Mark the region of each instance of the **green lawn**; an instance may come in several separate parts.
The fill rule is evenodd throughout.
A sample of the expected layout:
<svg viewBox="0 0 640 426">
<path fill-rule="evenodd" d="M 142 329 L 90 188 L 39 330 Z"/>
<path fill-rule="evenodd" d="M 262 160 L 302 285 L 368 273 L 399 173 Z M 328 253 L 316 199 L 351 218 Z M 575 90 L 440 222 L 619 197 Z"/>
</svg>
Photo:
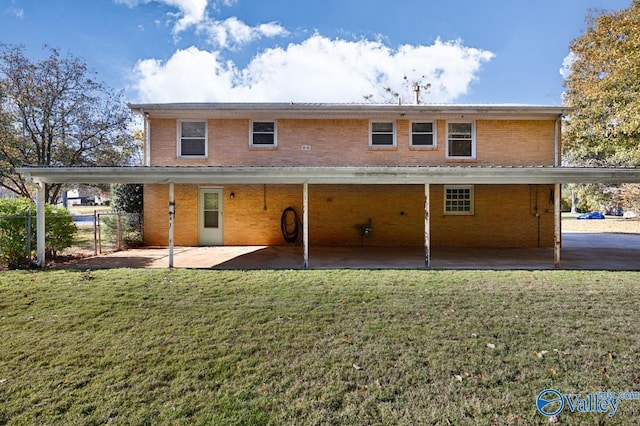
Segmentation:
<svg viewBox="0 0 640 426">
<path fill-rule="evenodd" d="M 251 425 L 256 424 L 406 424 L 549 424 L 549 420 L 537 412 L 534 401 L 541 390 L 551 387 L 565 393 L 619 392 L 640 390 L 640 274 L 625 272 L 523 271 L 252 271 L 122 270 L 90 271 L 0 272 L 0 424 L 173 424 Z M 559 424 L 638 424 L 640 400 L 622 401 L 615 416 L 564 411 L 558 416 Z"/>
</svg>

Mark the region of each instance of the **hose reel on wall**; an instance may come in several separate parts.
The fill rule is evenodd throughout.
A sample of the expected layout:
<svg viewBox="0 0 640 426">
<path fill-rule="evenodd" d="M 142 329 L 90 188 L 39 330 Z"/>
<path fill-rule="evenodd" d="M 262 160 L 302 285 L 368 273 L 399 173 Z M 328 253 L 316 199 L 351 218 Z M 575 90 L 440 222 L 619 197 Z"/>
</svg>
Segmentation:
<svg viewBox="0 0 640 426">
<path fill-rule="evenodd" d="M 283 212 L 281 218 L 281 229 L 283 237 L 285 241 L 290 243 L 294 243 L 298 242 L 300 235 L 300 229 L 302 224 L 300 219 L 296 211 L 293 207 L 287 207 Z"/>
</svg>

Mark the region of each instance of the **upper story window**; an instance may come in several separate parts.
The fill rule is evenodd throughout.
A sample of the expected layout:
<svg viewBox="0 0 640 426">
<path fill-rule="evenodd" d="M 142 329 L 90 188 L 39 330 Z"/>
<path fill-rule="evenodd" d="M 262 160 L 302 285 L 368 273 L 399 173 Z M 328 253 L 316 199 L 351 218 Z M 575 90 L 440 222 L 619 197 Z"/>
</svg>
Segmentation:
<svg viewBox="0 0 640 426">
<path fill-rule="evenodd" d="M 178 137 L 179 141 L 178 148 L 178 157 L 206 157 L 207 153 L 207 123 L 204 121 L 180 121 L 178 128 Z"/>
<path fill-rule="evenodd" d="M 273 147 L 277 146 L 277 127 L 275 121 L 252 121 L 251 123 L 250 146 L 265 147 Z"/>
<path fill-rule="evenodd" d="M 474 189 L 473 185 L 445 185 L 444 188 L 445 193 L 444 200 L 444 213 L 447 215 L 474 215 Z"/>
<path fill-rule="evenodd" d="M 413 147 L 435 147 L 437 142 L 436 133 L 436 126 L 434 122 L 411 122 L 411 134 L 410 145 Z"/>
<path fill-rule="evenodd" d="M 476 155 L 475 136 L 475 127 L 473 122 L 449 122 L 447 125 L 447 158 L 473 159 Z"/>
<path fill-rule="evenodd" d="M 387 122 L 381 122 L 375 121 L 370 123 L 370 146 L 375 147 L 396 147 L 395 124 L 393 121 Z"/>
</svg>

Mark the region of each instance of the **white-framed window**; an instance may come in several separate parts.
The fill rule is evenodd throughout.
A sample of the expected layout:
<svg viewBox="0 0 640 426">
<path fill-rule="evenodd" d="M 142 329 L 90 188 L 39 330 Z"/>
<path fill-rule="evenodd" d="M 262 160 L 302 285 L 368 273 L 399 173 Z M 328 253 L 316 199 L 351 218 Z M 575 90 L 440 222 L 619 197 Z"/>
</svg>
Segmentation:
<svg viewBox="0 0 640 426">
<path fill-rule="evenodd" d="M 369 143 L 371 147 L 396 147 L 396 127 L 394 121 L 370 121 L 370 139 Z"/>
<path fill-rule="evenodd" d="M 250 146 L 255 147 L 277 147 L 277 121 L 251 121 L 250 126 Z"/>
<path fill-rule="evenodd" d="M 437 146 L 436 125 L 435 121 L 411 121 L 410 147 L 416 147 L 433 148 Z"/>
<path fill-rule="evenodd" d="M 178 122 L 178 157 L 187 157 L 206 158 L 207 154 L 207 121 L 198 121 L 182 120 Z"/>
<path fill-rule="evenodd" d="M 444 185 L 444 215 L 474 215 L 474 185 Z"/>
<path fill-rule="evenodd" d="M 456 159 L 474 159 L 476 156 L 475 123 L 467 121 L 468 122 L 447 122 L 447 148 L 446 157 Z"/>
</svg>

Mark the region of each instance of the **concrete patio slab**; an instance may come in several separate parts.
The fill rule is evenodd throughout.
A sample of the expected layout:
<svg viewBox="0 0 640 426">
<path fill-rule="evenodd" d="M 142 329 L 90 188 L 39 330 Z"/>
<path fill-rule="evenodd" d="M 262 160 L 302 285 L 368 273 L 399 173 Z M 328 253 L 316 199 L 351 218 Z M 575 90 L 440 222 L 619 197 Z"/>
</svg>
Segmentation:
<svg viewBox="0 0 640 426">
<path fill-rule="evenodd" d="M 176 247 L 174 251 L 174 268 L 230 269 L 303 269 L 303 250 L 301 246 L 231 246 L 209 247 Z M 561 260 L 561 269 L 603 270 L 640 270 L 640 234 L 570 233 L 564 233 Z M 525 269 L 532 270 L 553 269 L 553 249 L 473 248 L 434 248 L 431 257 L 431 269 Z M 423 247 L 315 247 L 311 246 L 309 267 L 313 269 L 420 269 L 425 267 Z M 71 261 L 57 266 L 63 268 L 94 269 L 123 267 L 134 268 L 168 268 L 168 249 L 164 247 L 148 247 L 123 251 Z"/>
</svg>

